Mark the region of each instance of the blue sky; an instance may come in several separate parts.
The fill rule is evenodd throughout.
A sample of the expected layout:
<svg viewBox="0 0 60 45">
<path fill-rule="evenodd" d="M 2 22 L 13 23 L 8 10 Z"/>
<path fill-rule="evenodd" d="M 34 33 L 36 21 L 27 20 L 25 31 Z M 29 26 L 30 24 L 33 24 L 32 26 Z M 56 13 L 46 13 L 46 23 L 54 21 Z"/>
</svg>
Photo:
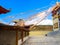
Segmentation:
<svg viewBox="0 0 60 45">
<path fill-rule="evenodd" d="M 7 9 L 10 9 L 10 12 L 6 14 L 1 14 L 0 17 L 0 21 L 2 21 L 8 23 L 12 20 L 16 19 L 21 19 L 21 18 L 26 20 L 29 16 L 37 14 L 37 13 L 47 9 L 50 7 L 51 7 L 51 5 L 56 3 L 57 0 L 4 0 L 0 0 L 0 5 Z M 15 16 L 15 18 L 13 19 L 14 18 L 9 18 L 5 20 L 3 20 L 9 16 Z M 46 18 L 51 19 L 52 19 L 52 16 L 50 15 Z M 18 16 L 15 15 L 18 14 Z M 42 10 L 37 10 L 40 9 Z M 59 2 L 60 0 L 58 0 Z M 43 7 L 44 7 L 44 8 L 43 9 Z"/>
</svg>

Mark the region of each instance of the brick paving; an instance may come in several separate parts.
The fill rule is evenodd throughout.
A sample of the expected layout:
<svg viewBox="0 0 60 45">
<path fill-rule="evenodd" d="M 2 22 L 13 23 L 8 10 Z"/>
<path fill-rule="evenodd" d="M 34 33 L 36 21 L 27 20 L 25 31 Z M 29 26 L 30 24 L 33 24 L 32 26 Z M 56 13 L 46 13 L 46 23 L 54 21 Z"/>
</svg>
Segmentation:
<svg viewBox="0 0 60 45">
<path fill-rule="evenodd" d="M 60 38 L 58 37 L 59 38 L 55 37 L 50 37 L 42 36 L 44 37 L 36 36 L 32 36 L 22 45 L 60 45 Z"/>
</svg>

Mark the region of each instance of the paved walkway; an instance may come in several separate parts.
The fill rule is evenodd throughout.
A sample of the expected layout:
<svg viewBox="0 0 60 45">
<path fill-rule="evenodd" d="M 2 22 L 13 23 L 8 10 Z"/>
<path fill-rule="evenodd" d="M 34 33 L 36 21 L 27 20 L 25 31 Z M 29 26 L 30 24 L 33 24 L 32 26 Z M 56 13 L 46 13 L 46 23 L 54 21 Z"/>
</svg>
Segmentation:
<svg viewBox="0 0 60 45">
<path fill-rule="evenodd" d="M 22 45 L 60 45 L 60 38 L 51 37 L 47 37 L 43 36 L 43 37 L 36 36 L 32 36 Z"/>
</svg>

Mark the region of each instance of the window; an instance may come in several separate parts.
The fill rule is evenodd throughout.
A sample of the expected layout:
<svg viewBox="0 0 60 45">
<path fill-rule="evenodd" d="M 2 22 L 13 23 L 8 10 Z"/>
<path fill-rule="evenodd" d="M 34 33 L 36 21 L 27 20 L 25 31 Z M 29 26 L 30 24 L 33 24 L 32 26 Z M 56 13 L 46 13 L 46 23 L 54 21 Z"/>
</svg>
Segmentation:
<svg viewBox="0 0 60 45">
<path fill-rule="evenodd" d="M 59 17 L 59 21 L 60 23 L 60 19 Z"/>
<path fill-rule="evenodd" d="M 54 25 L 54 29 L 58 28 L 58 23 L 55 23 Z"/>
<path fill-rule="evenodd" d="M 58 13 L 59 16 L 60 14 L 60 8 L 57 13 Z"/>
<path fill-rule="evenodd" d="M 59 17 L 58 16 L 57 14 L 53 16 L 53 20 Z"/>
<path fill-rule="evenodd" d="M 59 29 L 60 27 L 60 17 L 59 19 Z"/>
</svg>

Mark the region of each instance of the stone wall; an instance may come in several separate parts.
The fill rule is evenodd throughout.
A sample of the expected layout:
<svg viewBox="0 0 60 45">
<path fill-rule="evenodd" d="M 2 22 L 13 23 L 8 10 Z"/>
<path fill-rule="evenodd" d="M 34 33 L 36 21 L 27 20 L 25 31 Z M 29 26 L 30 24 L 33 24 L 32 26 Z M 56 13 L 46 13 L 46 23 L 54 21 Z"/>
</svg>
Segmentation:
<svg viewBox="0 0 60 45">
<path fill-rule="evenodd" d="M 34 29 L 33 27 L 31 31 L 53 31 L 53 25 L 38 25 L 34 26 Z"/>
</svg>

